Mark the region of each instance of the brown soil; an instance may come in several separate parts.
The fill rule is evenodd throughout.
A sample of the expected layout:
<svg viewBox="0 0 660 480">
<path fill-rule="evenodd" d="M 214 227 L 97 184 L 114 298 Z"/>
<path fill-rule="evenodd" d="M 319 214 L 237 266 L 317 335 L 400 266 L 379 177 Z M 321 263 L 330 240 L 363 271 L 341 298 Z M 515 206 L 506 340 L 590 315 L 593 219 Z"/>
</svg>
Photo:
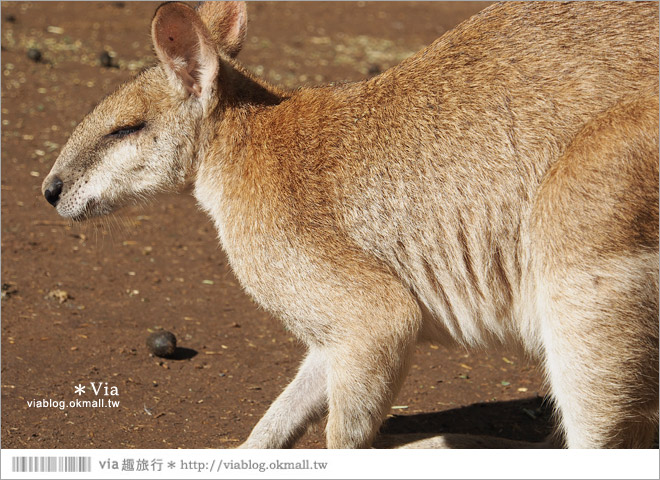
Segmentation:
<svg viewBox="0 0 660 480">
<path fill-rule="evenodd" d="M 74 126 L 101 97 L 153 60 L 148 33 L 155 3 L 58 3 L 2 2 L 2 448 L 167 448 L 226 448 L 238 446 L 295 373 L 305 349 L 275 318 L 256 308 L 237 283 L 218 244 L 212 224 L 196 206 L 191 194 L 160 197 L 146 205 L 126 208 L 114 216 L 80 225 L 59 219 L 40 194 L 40 185 Z M 248 42 L 239 57 L 249 68 L 272 81 L 288 87 L 367 78 L 405 58 L 484 6 L 477 3 L 251 3 Z M 505 351 L 464 352 L 419 345 L 410 374 L 383 429 L 388 433 L 445 432 L 476 433 L 533 441 L 542 439 L 549 429 L 549 408 L 541 402 L 544 391 L 539 373 L 525 359 Z M 144 341 L 159 326 L 175 333 L 180 344 L 174 359 L 160 359 L 149 354 Z M 32 400 L 117 399 L 118 408 L 35 408 L 27 405 Z M 324 445 L 322 425 L 309 431 L 298 446 L 316 449 Z M 119 396 L 95 396 L 89 382 L 105 382 L 119 392 Z M 103 67 L 99 56 L 106 50 L 110 55 L 112 67 Z M 42 54 L 38 63 L 27 55 L 32 47 Z M 73 393 L 77 384 L 88 386 L 84 395 Z"/>
</svg>

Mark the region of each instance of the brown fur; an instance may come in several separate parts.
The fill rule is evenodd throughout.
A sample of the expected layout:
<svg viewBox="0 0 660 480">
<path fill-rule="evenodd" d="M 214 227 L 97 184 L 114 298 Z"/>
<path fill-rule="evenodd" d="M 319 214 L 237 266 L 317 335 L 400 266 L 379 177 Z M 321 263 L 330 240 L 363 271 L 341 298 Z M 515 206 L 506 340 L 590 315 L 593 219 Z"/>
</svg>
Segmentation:
<svg viewBox="0 0 660 480">
<path fill-rule="evenodd" d="M 152 27 L 155 50 L 161 62 L 105 100 L 76 130 L 44 184 L 45 189 L 59 176 L 64 184 L 58 212 L 76 218 L 109 211 L 128 198 L 194 181 L 196 198 L 214 220 L 231 265 L 247 292 L 284 322 L 311 349 L 296 378 L 256 426 L 245 447 L 287 447 L 328 411 L 328 447 L 369 447 L 402 382 L 416 341 L 428 340 L 469 346 L 506 343 L 521 348 L 544 363 L 569 447 L 644 446 L 658 426 L 658 324 L 658 10 L 653 3 L 505 3 L 488 8 L 394 68 L 364 82 L 283 92 L 255 78 L 233 59 L 245 35 L 245 6 L 229 2 L 204 4 L 197 12 L 177 2 L 158 9 Z M 144 122 L 143 130 L 109 144 L 110 124 Z M 148 173 L 128 175 L 136 165 Z"/>
<path fill-rule="evenodd" d="M 606 446 L 648 447 L 657 433 L 658 391 L 658 149 L 658 96 L 651 95 L 620 103 L 587 124 L 577 136 L 561 158 L 546 174 L 534 204 L 532 216 L 532 243 L 537 263 L 538 288 L 543 289 L 554 305 L 545 326 L 546 362 L 561 363 L 561 375 L 566 390 L 554 392 L 560 408 L 579 394 L 582 404 L 570 410 L 573 417 L 569 421 L 585 432 L 600 436 Z M 548 368 L 551 384 L 560 368 Z M 572 348 L 570 338 L 580 338 L 581 348 Z M 566 432 L 570 443 L 572 433 Z"/>
</svg>

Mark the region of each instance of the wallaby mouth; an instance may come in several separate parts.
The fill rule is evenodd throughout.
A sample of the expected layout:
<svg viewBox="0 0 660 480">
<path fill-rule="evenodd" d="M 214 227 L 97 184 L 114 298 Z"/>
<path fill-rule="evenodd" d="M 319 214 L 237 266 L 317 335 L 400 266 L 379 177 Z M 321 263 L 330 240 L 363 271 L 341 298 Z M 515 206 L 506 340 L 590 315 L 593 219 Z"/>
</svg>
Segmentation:
<svg viewBox="0 0 660 480">
<path fill-rule="evenodd" d="M 102 202 L 93 198 L 88 200 L 82 210 L 78 213 L 74 215 L 65 215 L 61 212 L 57 212 L 61 215 L 70 218 L 75 222 L 82 222 L 90 219 L 96 217 L 107 215 L 111 213 L 114 209 L 106 205 L 102 204 Z"/>
<path fill-rule="evenodd" d="M 42 186 L 42 191 L 46 201 L 54 207 L 60 216 L 70 219 L 75 222 L 81 222 L 91 218 L 108 214 L 115 209 L 95 197 L 88 198 L 83 205 L 72 203 L 68 197 L 71 193 L 69 190 L 65 191 L 64 181 L 56 174 L 47 176 Z M 80 194 L 73 194 L 76 197 Z"/>
</svg>

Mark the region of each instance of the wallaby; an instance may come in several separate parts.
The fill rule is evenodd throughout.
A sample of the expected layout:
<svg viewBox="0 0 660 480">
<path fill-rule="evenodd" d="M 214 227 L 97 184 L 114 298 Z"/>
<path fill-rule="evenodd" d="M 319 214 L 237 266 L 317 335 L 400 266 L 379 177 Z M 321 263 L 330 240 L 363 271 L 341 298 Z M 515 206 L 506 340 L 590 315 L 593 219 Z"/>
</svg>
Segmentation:
<svg viewBox="0 0 660 480">
<path fill-rule="evenodd" d="M 658 428 L 658 6 L 652 3 L 507 3 L 490 6 L 416 54 L 382 74 L 361 82 L 283 91 L 253 76 L 235 60 L 246 34 L 247 8 L 242 2 L 208 3 L 193 8 L 178 2 L 159 6 L 150 29 L 158 62 L 103 100 L 75 129 L 43 184 L 43 193 L 60 215 L 77 220 L 108 213 L 132 199 L 193 182 L 195 197 L 212 218 L 234 272 L 248 294 L 282 321 L 309 349 L 297 375 L 261 419 L 243 446 L 249 448 L 289 448 L 312 423 L 327 415 L 327 447 L 369 448 L 401 385 L 417 342 L 431 341 L 448 345 L 520 347 L 543 366 L 556 407 L 559 439 L 567 447 L 647 447 Z"/>
</svg>

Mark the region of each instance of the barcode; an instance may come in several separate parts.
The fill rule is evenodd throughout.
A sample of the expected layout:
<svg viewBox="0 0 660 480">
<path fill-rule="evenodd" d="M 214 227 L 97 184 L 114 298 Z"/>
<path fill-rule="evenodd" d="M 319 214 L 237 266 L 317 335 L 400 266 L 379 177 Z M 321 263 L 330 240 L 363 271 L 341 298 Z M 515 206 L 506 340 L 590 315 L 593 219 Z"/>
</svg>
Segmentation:
<svg viewBox="0 0 660 480">
<path fill-rule="evenodd" d="M 12 457 L 12 472 L 91 472 L 91 457 L 65 457 L 43 456 L 35 457 L 22 456 L 18 457 Z"/>
</svg>

